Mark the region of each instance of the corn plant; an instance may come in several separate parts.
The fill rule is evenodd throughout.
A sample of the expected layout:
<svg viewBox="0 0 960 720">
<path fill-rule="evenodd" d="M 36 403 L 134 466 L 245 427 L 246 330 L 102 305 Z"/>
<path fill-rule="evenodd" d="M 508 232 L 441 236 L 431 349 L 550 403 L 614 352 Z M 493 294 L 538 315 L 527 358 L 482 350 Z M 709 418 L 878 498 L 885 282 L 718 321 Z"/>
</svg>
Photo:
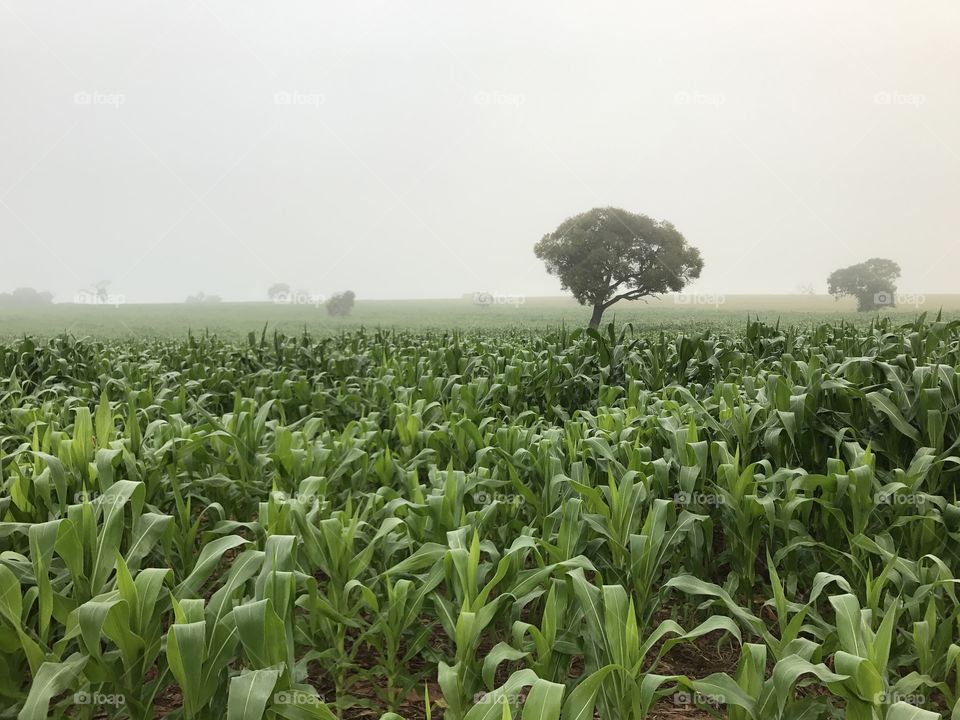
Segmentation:
<svg viewBox="0 0 960 720">
<path fill-rule="evenodd" d="M 899 326 L 892 319 L 790 327 L 750 320 L 745 326 L 645 332 L 629 326 L 587 330 L 354 331 L 332 336 L 254 332 L 240 342 L 204 333 L 178 340 L 21 338 L 0 344 L 0 716 L 21 718 L 321 719 L 442 713 L 453 720 L 644 718 L 680 696 L 709 714 L 739 720 L 849 717 L 854 720 L 960 717 L 960 609 L 956 586 L 960 571 L 960 413 L 960 321 L 922 316 Z M 723 667 L 706 670 L 685 660 L 715 645 L 723 649 Z"/>
</svg>

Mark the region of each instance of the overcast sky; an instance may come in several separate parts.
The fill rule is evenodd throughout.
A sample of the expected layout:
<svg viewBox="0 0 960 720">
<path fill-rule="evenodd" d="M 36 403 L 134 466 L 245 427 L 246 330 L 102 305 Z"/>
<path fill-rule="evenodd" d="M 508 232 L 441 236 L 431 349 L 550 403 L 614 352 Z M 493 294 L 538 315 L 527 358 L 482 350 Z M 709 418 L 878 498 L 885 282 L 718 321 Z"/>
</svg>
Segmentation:
<svg viewBox="0 0 960 720">
<path fill-rule="evenodd" d="M 360 298 L 451 297 L 474 291 L 550 295 L 561 291 L 531 251 L 535 242 L 569 216 L 598 205 L 614 205 L 672 221 L 704 255 L 705 270 L 691 292 L 791 292 L 808 282 L 822 293 L 830 270 L 879 254 L 901 262 L 903 292 L 959 292 L 960 155 L 960 3 L 955 1 L 657 2 L 328 2 L 0 0 L 0 291 L 23 285 L 51 290 L 61 302 L 99 280 L 131 302 L 178 301 L 199 290 L 232 300 L 261 299 L 270 283 L 283 281 L 319 294 L 352 287 Z"/>
</svg>

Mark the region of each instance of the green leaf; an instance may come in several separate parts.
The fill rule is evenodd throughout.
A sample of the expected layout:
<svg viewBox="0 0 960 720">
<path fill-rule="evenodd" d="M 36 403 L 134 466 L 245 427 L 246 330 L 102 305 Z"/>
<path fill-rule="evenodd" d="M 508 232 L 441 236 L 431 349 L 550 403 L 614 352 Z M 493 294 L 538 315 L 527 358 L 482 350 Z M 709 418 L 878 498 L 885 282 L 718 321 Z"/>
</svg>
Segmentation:
<svg viewBox="0 0 960 720">
<path fill-rule="evenodd" d="M 837 596 L 832 596 L 828 599 L 835 610 L 837 630 L 840 641 L 840 647 L 846 652 L 864 658 L 868 658 L 868 650 L 866 642 L 863 636 L 861 610 L 857 597 L 851 594 L 846 594 Z"/>
<path fill-rule="evenodd" d="M 941 715 L 938 713 L 922 709 L 904 702 L 896 702 L 889 707 L 884 720 L 941 720 Z"/>
<path fill-rule="evenodd" d="M 624 668 L 614 665 L 608 665 L 595 671 L 586 678 L 581 680 L 571 692 L 564 703 L 562 710 L 562 720 L 589 720 L 593 718 L 597 695 L 606 679 L 614 672 L 626 672 Z"/>
<path fill-rule="evenodd" d="M 204 705 L 201 669 L 205 659 L 205 623 L 200 621 L 169 626 L 167 638 L 167 656 L 170 670 L 180 686 L 184 703 L 185 717 L 194 718 Z"/>
<path fill-rule="evenodd" d="M 887 416 L 899 432 L 915 442 L 919 443 L 921 439 L 919 431 L 908 423 L 904 418 L 899 408 L 885 395 L 878 391 L 866 393 L 866 397 L 872 406 Z"/>
<path fill-rule="evenodd" d="M 564 685 L 548 681 L 544 679 L 537 679 L 533 684 L 524 702 L 521 720 L 560 720 L 561 708 L 565 689 Z"/>
<path fill-rule="evenodd" d="M 78 653 L 74 653 L 66 661 L 57 663 L 49 662 L 44 662 L 31 683 L 28 695 L 20 712 L 17 716 L 18 720 L 46 720 L 49 716 L 49 702 L 51 698 L 70 688 L 87 662 L 87 658 Z"/>
<path fill-rule="evenodd" d="M 280 675 L 280 671 L 276 669 L 258 669 L 245 672 L 231 679 L 228 692 L 227 720 L 260 720 L 264 715 L 267 705 L 271 700 L 276 683 Z"/>
</svg>

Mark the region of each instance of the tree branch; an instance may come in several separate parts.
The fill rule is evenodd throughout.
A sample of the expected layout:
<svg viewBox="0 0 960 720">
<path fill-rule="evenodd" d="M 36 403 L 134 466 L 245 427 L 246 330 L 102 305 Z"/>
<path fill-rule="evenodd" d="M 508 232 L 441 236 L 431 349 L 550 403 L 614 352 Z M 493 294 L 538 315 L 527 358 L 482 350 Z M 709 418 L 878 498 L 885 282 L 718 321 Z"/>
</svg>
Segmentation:
<svg viewBox="0 0 960 720">
<path fill-rule="evenodd" d="M 608 301 L 604 303 L 603 307 L 606 308 L 621 300 L 636 300 L 656 294 L 644 287 L 641 287 L 615 296 Z"/>
</svg>

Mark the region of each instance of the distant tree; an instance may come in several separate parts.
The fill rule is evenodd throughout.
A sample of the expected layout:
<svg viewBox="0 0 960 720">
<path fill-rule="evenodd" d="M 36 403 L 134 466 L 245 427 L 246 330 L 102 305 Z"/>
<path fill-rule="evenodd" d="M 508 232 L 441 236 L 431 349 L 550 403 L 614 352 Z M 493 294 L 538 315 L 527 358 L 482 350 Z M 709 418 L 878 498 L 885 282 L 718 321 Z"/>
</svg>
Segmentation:
<svg viewBox="0 0 960 720">
<path fill-rule="evenodd" d="M 326 308 L 329 315 L 337 317 L 343 317 L 349 315 L 354 305 L 355 297 L 354 291 L 347 291 L 332 295 L 326 302 Z"/>
<path fill-rule="evenodd" d="M 828 291 L 838 299 L 843 296 L 852 296 L 856 298 L 858 311 L 869 311 L 895 304 L 896 282 L 901 273 L 901 268 L 896 262 L 883 258 L 872 258 L 864 262 L 836 270 L 828 278 Z"/>
<path fill-rule="evenodd" d="M 53 300 L 53 295 L 45 291 L 39 292 L 33 288 L 25 287 L 15 289 L 12 293 L 0 293 L 0 306 L 21 306 L 44 305 L 52 304 Z"/>
<path fill-rule="evenodd" d="M 217 295 L 207 295 L 201 291 L 195 295 L 191 295 L 186 298 L 185 303 L 190 304 L 214 304 L 222 302 L 222 298 Z"/>
<path fill-rule="evenodd" d="M 271 301 L 276 301 L 279 299 L 290 296 L 291 290 L 290 285 L 286 283 L 275 283 L 268 288 L 268 296 Z"/>
<path fill-rule="evenodd" d="M 110 303 L 111 297 L 108 288 L 111 281 L 105 280 L 94 283 L 90 287 L 79 290 L 74 297 L 74 303 L 83 304 L 93 304 L 98 305 Z"/>
<path fill-rule="evenodd" d="M 567 219 L 555 231 L 544 236 L 535 246 L 535 255 L 545 262 L 548 272 L 559 277 L 564 289 L 570 291 L 580 304 L 594 307 L 589 327 L 598 328 L 604 311 L 618 301 L 637 299 L 670 291 L 680 291 L 686 284 L 700 275 L 703 263 L 699 250 L 689 245 L 681 233 L 670 222 L 657 220 L 617 208 L 608 207 L 594 209 Z"/>
</svg>

